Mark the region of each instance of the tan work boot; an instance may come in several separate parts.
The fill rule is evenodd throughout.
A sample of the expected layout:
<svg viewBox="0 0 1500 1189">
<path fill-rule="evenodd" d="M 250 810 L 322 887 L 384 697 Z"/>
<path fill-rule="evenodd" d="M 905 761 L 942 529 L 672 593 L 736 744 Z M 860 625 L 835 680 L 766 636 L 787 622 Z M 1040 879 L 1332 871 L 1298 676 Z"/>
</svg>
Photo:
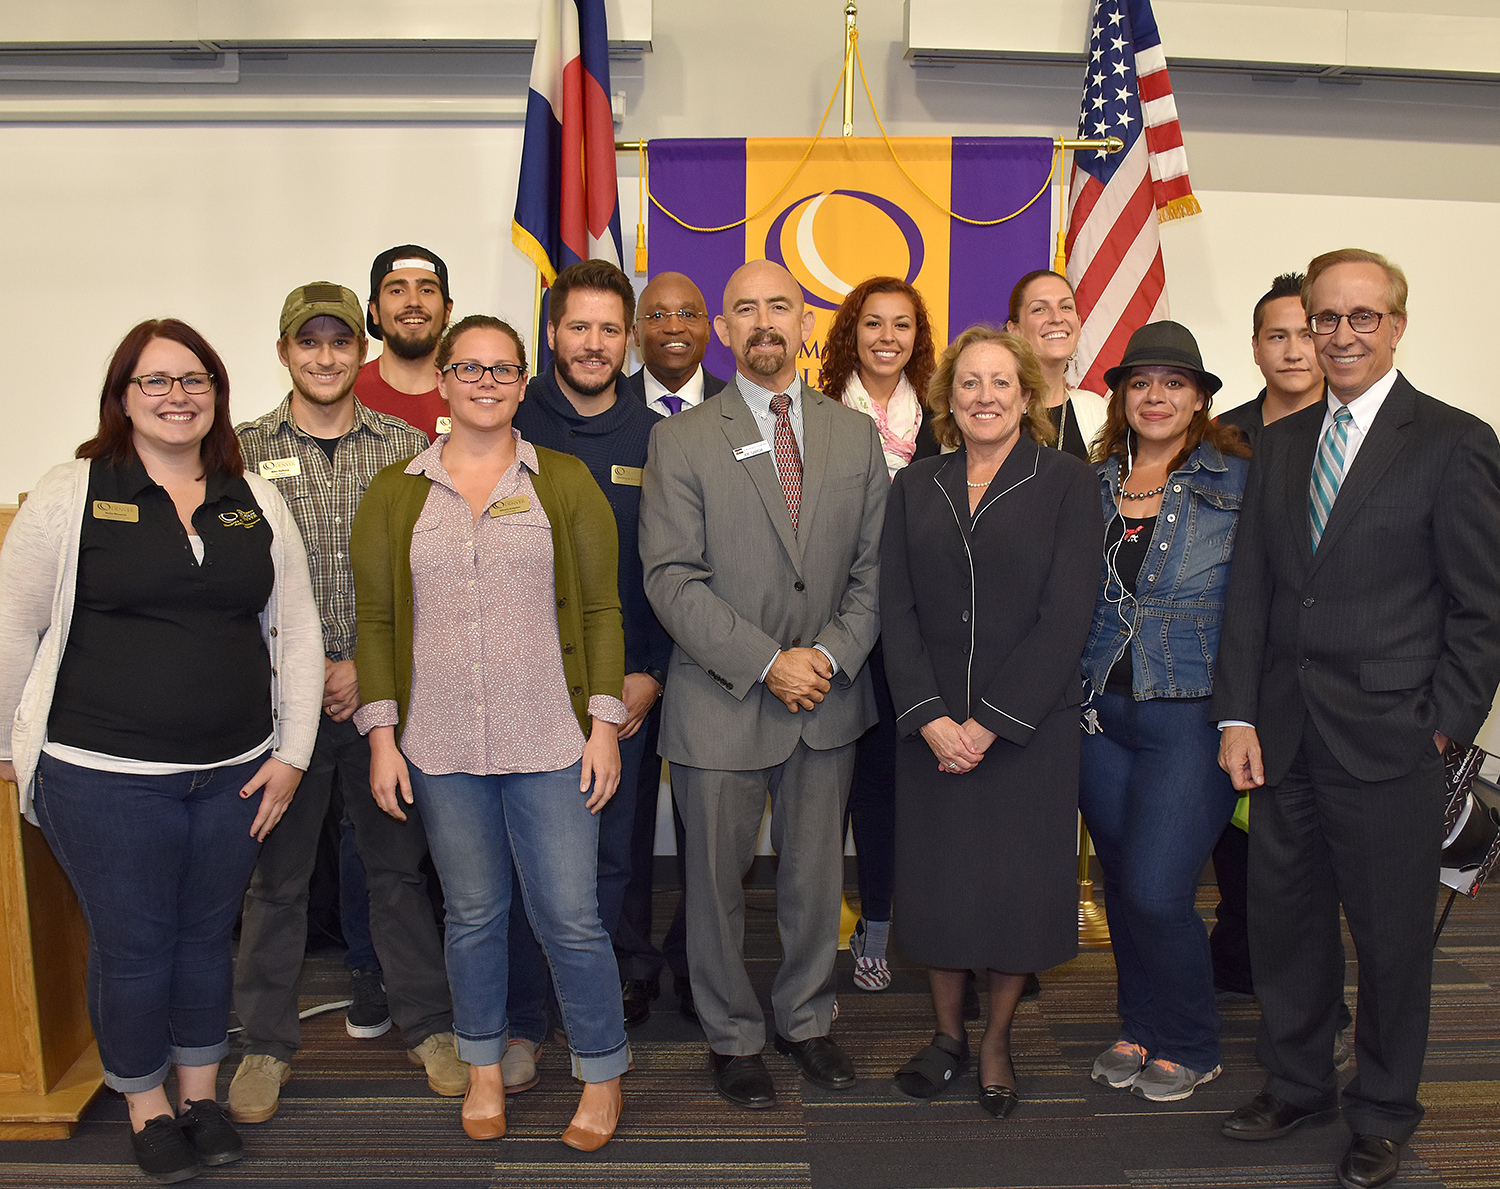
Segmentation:
<svg viewBox="0 0 1500 1189">
<path fill-rule="evenodd" d="M 236 1123 L 253 1124 L 268 1121 L 276 1112 L 279 1105 L 279 1090 L 291 1077 L 291 1067 L 288 1063 L 266 1054 L 247 1054 L 242 1060 L 231 1082 L 228 1093 L 228 1103 L 230 1115 Z"/>
<path fill-rule="evenodd" d="M 441 1032 L 430 1036 L 414 1049 L 409 1049 L 407 1055 L 412 1064 L 424 1066 L 428 1076 L 429 1087 L 438 1095 L 452 1097 L 464 1095 L 469 1087 L 468 1065 L 457 1057 L 455 1036 L 452 1032 Z"/>
</svg>

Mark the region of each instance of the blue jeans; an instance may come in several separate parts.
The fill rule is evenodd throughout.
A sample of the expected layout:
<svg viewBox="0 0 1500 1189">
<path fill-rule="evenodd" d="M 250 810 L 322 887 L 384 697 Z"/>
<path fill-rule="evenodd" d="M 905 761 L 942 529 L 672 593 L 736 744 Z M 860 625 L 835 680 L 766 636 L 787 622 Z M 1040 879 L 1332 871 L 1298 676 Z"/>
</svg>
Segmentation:
<svg viewBox="0 0 1500 1189">
<path fill-rule="evenodd" d="M 617 969 L 610 942 L 599 916 L 597 890 L 598 823 L 579 790 L 580 763 L 555 772 L 479 776 L 468 774 L 428 775 L 411 766 L 412 791 L 425 821 L 430 850 L 444 888 L 447 918 L 445 953 L 454 1006 L 454 1027 L 460 1058 L 480 1066 L 497 1064 L 507 1044 L 508 938 L 513 865 L 529 920 L 551 967 L 573 1057 L 574 1075 L 588 1082 L 606 1081 L 624 1073 L 629 1063 Z"/>
<path fill-rule="evenodd" d="M 35 808 L 43 833 L 75 890 L 89 929 L 87 1000 L 107 1086 L 124 1093 L 141 1093 L 161 1085 L 171 1065 L 198 1067 L 217 1064 L 226 1054 L 232 979 L 231 933 L 261 845 L 249 834 L 262 794 L 242 800 L 238 792 L 262 765 L 264 757 L 240 765 L 162 776 L 137 776 L 79 767 L 43 754 L 36 772 Z"/>
<path fill-rule="evenodd" d="M 1082 737 L 1080 807 L 1103 869 L 1105 905 L 1116 964 L 1121 1039 L 1141 1045 L 1149 1055 L 1205 1072 L 1221 1063 L 1208 934 L 1194 901 L 1199 877 L 1236 804 L 1236 794 L 1217 763 L 1218 731 L 1206 718 L 1207 699 L 1133 699 L 1103 691 L 1093 698 L 1103 732 Z"/>
</svg>

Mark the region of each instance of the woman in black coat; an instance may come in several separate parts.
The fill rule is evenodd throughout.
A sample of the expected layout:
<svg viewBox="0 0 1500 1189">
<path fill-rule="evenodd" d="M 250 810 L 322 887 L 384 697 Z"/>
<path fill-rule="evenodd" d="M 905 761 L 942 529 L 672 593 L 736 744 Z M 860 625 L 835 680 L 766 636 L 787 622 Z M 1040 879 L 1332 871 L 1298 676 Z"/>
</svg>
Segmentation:
<svg viewBox="0 0 1500 1189">
<path fill-rule="evenodd" d="M 1046 391 L 1035 355 L 1024 339 L 986 327 L 966 330 L 944 353 L 927 393 L 935 434 L 957 452 L 914 462 L 898 474 L 892 488 L 882 544 L 882 629 L 898 727 L 895 922 L 904 954 L 929 967 L 938 1035 L 895 1075 L 898 1088 L 917 1098 L 934 1097 L 967 1065 L 970 1050 L 960 1008 L 967 969 L 988 970 L 990 1010 L 979 1059 L 980 1103 L 996 1118 L 1008 1114 L 1017 1100 L 1008 1030 L 1028 972 L 1050 968 L 1077 954 L 1075 860 L 1081 689 L 1077 666 L 1090 623 L 1103 525 L 1094 476 L 1086 465 L 1061 451 L 1044 449 L 1053 432 L 1038 394 Z"/>
</svg>

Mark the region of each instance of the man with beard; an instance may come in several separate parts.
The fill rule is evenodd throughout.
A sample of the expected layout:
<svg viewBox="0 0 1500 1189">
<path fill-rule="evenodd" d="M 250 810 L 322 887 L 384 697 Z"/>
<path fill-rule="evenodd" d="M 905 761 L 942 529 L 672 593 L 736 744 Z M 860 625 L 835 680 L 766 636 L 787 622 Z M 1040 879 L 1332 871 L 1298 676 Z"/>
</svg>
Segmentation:
<svg viewBox="0 0 1500 1189">
<path fill-rule="evenodd" d="M 670 643 L 645 598 L 637 536 L 642 474 L 651 429 L 661 418 L 624 392 L 622 373 L 635 302 L 631 281 L 619 268 L 603 260 L 586 260 L 564 268 L 552 284 L 547 339 L 555 358 L 551 369 L 531 381 L 513 424 L 528 442 L 576 456 L 587 465 L 612 506 L 619 537 L 618 585 L 623 615 L 626 671 L 623 696 L 629 716 L 619 731 L 622 772 L 619 790 L 599 815 L 598 898 L 601 921 L 615 940 L 626 886 L 631 876 L 631 842 L 647 736 L 640 728 L 660 697 Z M 546 967 L 522 913 L 512 911 L 509 1019 L 512 1041 L 508 1051 L 507 1088 L 512 1091 L 533 1081 L 534 1047 L 545 1033 L 542 1005 L 546 987 Z M 627 1023 L 639 1024 L 646 1015 L 627 1011 Z"/>
<path fill-rule="evenodd" d="M 435 356 L 438 344 L 454 306 L 449 294 L 447 266 L 440 257 L 424 248 L 411 244 L 394 247 L 378 255 L 372 265 L 366 325 L 370 335 L 386 344 L 382 354 L 361 368 L 353 392 L 368 408 L 400 418 L 424 432 L 430 439 L 447 430 L 447 410 L 436 386 Z"/>
<path fill-rule="evenodd" d="M 715 330 L 736 357 L 737 375 L 713 400 L 657 423 L 644 473 L 640 541 L 647 595 L 674 642 L 665 690 L 660 751 L 671 762 L 673 786 L 687 832 L 688 957 L 697 1012 L 709 1043 L 713 1087 L 724 1099 L 748 1109 L 774 1106 L 775 1089 L 762 1058 L 765 1018 L 743 960 L 744 878 L 753 860 L 767 794 L 772 802 L 771 835 L 777 854 L 777 920 L 783 959 L 772 990 L 777 1045 L 813 1084 L 840 1090 L 853 1086 L 853 1065 L 830 1037 L 842 878 L 843 813 L 852 775 L 855 741 L 877 718 L 866 657 L 878 634 L 878 549 L 890 479 L 874 421 L 799 381 L 796 355 L 813 325 L 797 281 L 781 266 L 759 259 L 731 276 Z"/>
<path fill-rule="evenodd" d="M 245 901 L 240 948 L 235 967 L 235 1008 L 244 1027 L 245 1055 L 228 1090 L 230 1113 L 240 1123 L 260 1123 L 274 1115 L 299 1039 L 297 986 L 306 940 L 308 886 L 337 774 L 370 892 L 370 921 L 374 947 L 386 978 L 389 1012 L 382 1029 L 357 1030 L 351 1018 L 350 1035 L 378 1035 L 396 1021 L 414 1064 L 425 1065 L 431 1089 L 442 1095 L 460 1095 L 468 1086 L 467 1068 L 457 1059 L 442 946 L 420 865 L 427 851 L 425 831 L 413 805 L 402 823 L 381 812 L 369 790 L 370 746 L 351 721 L 359 701 L 355 664 L 355 600 L 348 548 L 350 525 L 363 492 L 377 471 L 423 450 L 428 439 L 401 420 L 366 408 L 352 393 L 367 343 L 359 328 L 363 311 L 356 293 L 322 281 L 293 289 L 282 309 L 278 355 L 291 374 L 292 391 L 276 410 L 236 430 L 246 465 L 279 487 L 303 535 L 323 628 L 326 657 L 324 708 L 313 757 L 292 804 L 262 847 Z M 356 1002 L 364 988 L 379 991 L 381 970 L 355 972 Z"/>
</svg>

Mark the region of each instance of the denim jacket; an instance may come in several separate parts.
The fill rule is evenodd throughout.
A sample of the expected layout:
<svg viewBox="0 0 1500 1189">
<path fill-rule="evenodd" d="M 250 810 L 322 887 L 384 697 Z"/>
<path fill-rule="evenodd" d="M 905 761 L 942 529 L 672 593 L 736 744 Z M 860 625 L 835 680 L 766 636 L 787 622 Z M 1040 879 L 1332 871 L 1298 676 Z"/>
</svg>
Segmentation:
<svg viewBox="0 0 1500 1189">
<path fill-rule="evenodd" d="M 1129 644 L 1132 648 L 1134 699 L 1207 697 L 1211 691 L 1239 510 L 1248 471 L 1248 460 L 1226 455 L 1202 441 L 1184 465 L 1170 475 L 1135 595 L 1125 591 L 1106 560 L 1102 565 L 1100 592 L 1082 662 L 1084 680 L 1094 691 L 1103 690 L 1108 672 Z M 1116 515 L 1121 461 L 1114 456 L 1098 466 L 1106 523 Z"/>
</svg>

